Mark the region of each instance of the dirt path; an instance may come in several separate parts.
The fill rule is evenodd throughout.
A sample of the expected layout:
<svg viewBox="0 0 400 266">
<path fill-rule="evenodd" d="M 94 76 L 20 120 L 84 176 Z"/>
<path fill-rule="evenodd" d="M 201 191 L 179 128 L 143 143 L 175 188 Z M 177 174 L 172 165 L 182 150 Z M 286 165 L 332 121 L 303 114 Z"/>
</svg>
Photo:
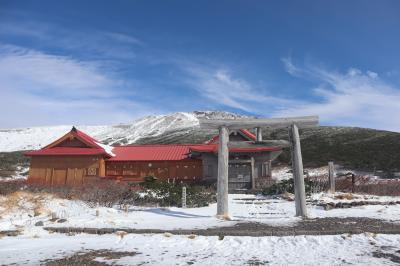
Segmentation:
<svg viewBox="0 0 400 266">
<path fill-rule="evenodd" d="M 292 226 L 274 226 L 258 223 L 239 223 L 234 226 L 226 227 L 221 227 L 205 229 L 183 230 L 136 229 L 132 228 L 88 228 L 66 227 L 44 227 L 45 230 L 62 233 L 78 233 L 101 234 L 114 233 L 118 231 L 124 231 L 128 233 L 142 234 L 151 233 L 169 233 L 179 235 L 187 235 L 191 234 L 207 236 L 281 236 L 304 235 L 332 235 L 349 233 L 356 234 L 367 232 L 381 234 L 400 234 L 400 223 L 392 223 L 381 220 L 366 218 L 319 218 L 303 220 Z"/>
</svg>

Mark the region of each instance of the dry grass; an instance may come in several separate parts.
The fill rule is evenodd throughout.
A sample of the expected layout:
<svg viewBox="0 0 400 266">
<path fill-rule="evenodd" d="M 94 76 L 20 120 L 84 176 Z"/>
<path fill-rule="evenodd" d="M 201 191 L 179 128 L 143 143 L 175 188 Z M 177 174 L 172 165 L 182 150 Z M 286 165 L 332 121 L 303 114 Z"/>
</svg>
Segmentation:
<svg viewBox="0 0 400 266">
<path fill-rule="evenodd" d="M 187 237 L 190 239 L 195 239 L 196 237 L 196 235 L 192 234 Z"/>
<path fill-rule="evenodd" d="M 44 214 L 48 214 L 49 210 L 44 207 L 44 202 L 50 198 L 52 198 L 52 195 L 45 193 L 35 193 L 23 191 L 17 191 L 1 197 L 0 201 L 2 208 L 0 211 L 0 215 L 3 216 L 9 214 L 9 213 L 19 209 L 28 212 L 32 212 L 34 216 L 38 216 Z"/>
<path fill-rule="evenodd" d="M 114 233 L 122 239 L 124 238 L 124 236 L 128 234 L 126 231 L 118 231 Z"/>
<path fill-rule="evenodd" d="M 335 195 L 336 200 L 337 199 L 341 199 L 352 200 L 356 198 L 352 193 L 343 193 Z"/>
</svg>

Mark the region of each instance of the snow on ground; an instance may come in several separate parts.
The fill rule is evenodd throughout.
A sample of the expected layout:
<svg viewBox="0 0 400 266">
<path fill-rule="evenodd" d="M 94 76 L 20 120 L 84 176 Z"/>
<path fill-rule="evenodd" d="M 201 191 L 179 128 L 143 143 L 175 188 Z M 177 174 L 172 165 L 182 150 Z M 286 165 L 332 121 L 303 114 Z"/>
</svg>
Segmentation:
<svg viewBox="0 0 400 266">
<path fill-rule="evenodd" d="M 291 171 L 291 167 L 285 166 L 281 167 L 274 167 L 272 170 L 272 178 L 279 181 L 286 180 L 293 178 L 292 172 Z M 305 168 L 304 170 L 307 174 L 310 177 L 327 175 L 328 173 L 328 169 L 327 165 L 322 167 L 314 168 Z"/>
<path fill-rule="evenodd" d="M 47 232 L 40 226 L 35 226 L 36 222 L 43 221 L 45 226 L 101 227 L 169 229 L 190 229 L 232 225 L 239 222 L 258 222 L 275 225 L 288 225 L 296 223 L 294 202 L 281 199 L 274 199 L 251 195 L 229 195 L 229 204 L 232 221 L 222 221 L 215 218 L 216 204 L 201 208 L 148 208 L 133 206 L 126 212 L 117 208 L 92 208 L 80 201 L 55 198 L 50 194 L 18 192 L 6 197 L 0 197 L 0 230 L 20 230 L 22 234 L 15 237 L 0 237 L 0 264 L 17 264 L 36 265 L 45 260 L 66 257 L 78 252 L 103 249 L 115 251 L 134 251 L 137 255 L 113 259 L 101 256 L 96 260 L 125 265 L 136 265 L 144 263 L 150 265 L 242 265 L 251 264 L 260 265 L 264 263 L 270 265 L 342 265 L 346 264 L 361 265 L 395 265 L 389 259 L 396 255 L 399 260 L 400 235 L 376 235 L 372 234 L 321 236 L 255 237 L 241 237 L 227 236 L 222 239 L 212 236 L 179 236 L 168 234 L 145 234 L 141 235 L 129 234 L 123 236 L 119 234 L 97 235 L 78 234 L 68 235 Z M 368 217 L 400 222 L 400 205 L 370 205 L 354 207 L 350 209 L 335 209 L 327 211 L 309 203 L 307 209 L 311 217 Z M 367 201 L 371 200 L 384 202 L 400 200 L 400 197 L 383 197 L 359 195 L 353 195 L 347 199 L 338 193 L 339 199 L 330 194 L 319 193 L 309 199 L 321 202 L 333 202 L 359 200 Z M 66 219 L 65 223 L 50 222 L 51 215 Z M 100 216 L 95 216 L 98 209 Z"/>
<path fill-rule="evenodd" d="M 38 229 L 34 224 L 39 221 L 43 221 L 45 226 L 77 227 L 112 228 L 159 229 L 165 230 L 178 229 L 202 229 L 223 226 L 230 226 L 240 222 L 257 222 L 275 226 L 292 225 L 300 220 L 295 215 L 295 202 L 281 199 L 272 199 L 250 195 L 229 195 L 229 210 L 231 217 L 231 221 L 223 221 L 216 218 L 216 204 L 212 204 L 208 207 L 183 209 L 175 207 L 165 208 L 131 206 L 127 212 L 116 208 L 110 208 L 104 207 L 92 208 L 83 202 L 74 200 L 59 199 L 47 194 L 32 194 L 20 192 L 10 197 L 0 197 L 0 230 L 23 230 L 27 233 L 36 234 Z M 310 218 L 325 217 L 363 217 L 380 219 L 395 222 L 400 222 L 400 205 L 373 205 L 359 206 L 348 209 L 335 209 L 327 211 L 308 202 L 307 207 Z M 51 215 L 67 220 L 62 223 L 50 222 Z M 329 199 L 329 195 L 318 194 L 321 201 Z M 400 197 L 386 197 L 388 201 L 400 200 Z M 95 216 L 98 209 L 99 216 Z"/>
<path fill-rule="evenodd" d="M 374 235 L 370 234 L 323 236 L 270 237 L 233 237 L 227 236 L 221 240 L 215 236 L 210 237 L 200 236 L 153 235 L 149 234 L 141 235 L 129 234 L 122 237 L 115 234 L 103 235 L 95 235 L 79 234 L 71 236 L 60 234 L 50 234 L 46 233 L 32 238 L 27 236 L 7 237 L 0 239 L 0 264 L 37 265 L 47 259 L 57 259 L 70 256 L 74 253 L 103 249 L 115 251 L 123 251 L 136 252 L 137 254 L 115 259 L 104 257 L 97 257 L 96 260 L 119 265 L 186 265 L 190 264 L 197 265 L 329 265 L 396 265 L 388 258 L 378 258 L 375 254 L 391 254 L 398 257 L 400 242 L 400 235 Z"/>
</svg>

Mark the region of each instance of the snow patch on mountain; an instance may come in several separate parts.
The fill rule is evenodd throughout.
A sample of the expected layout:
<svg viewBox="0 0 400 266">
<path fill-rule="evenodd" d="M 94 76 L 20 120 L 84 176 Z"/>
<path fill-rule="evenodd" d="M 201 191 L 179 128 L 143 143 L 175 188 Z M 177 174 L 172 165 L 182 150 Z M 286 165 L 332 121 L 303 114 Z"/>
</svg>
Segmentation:
<svg viewBox="0 0 400 266">
<path fill-rule="evenodd" d="M 130 144 L 138 142 L 140 139 L 145 138 L 161 136 L 170 132 L 190 131 L 199 127 L 199 119 L 233 119 L 242 118 L 243 116 L 233 113 L 217 111 L 196 111 L 194 112 L 180 112 L 163 115 L 153 115 L 144 117 L 135 121 L 131 124 L 110 125 L 88 126 L 77 126 L 77 128 L 93 137 L 101 142 L 109 145 L 118 144 Z M 32 150 L 39 149 L 56 140 L 71 130 L 72 125 L 63 125 L 59 126 L 37 127 L 14 129 L 0 130 L 0 152 L 6 152 L 26 150 Z"/>
</svg>

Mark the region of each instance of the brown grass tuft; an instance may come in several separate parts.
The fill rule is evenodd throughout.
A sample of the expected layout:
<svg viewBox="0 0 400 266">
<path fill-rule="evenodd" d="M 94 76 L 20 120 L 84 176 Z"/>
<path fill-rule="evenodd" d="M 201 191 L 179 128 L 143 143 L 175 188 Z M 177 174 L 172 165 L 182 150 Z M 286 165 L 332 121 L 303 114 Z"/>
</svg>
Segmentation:
<svg viewBox="0 0 400 266">
<path fill-rule="evenodd" d="M 128 234 L 126 231 L 116 231 L 115 234 L 118 235 L 121 239 L 125 238 L 123 237 Z"/>
<path fill-rule="evenodd" d="M 338 199 L 344 199 L 351 200 L 357 198 L 351 193 L 344 193 L 336 195 L 335 194 L 335 198 Z"/>
<path fill-rule="evenodd" d="M 22 191 L 18 191 L 7 195 L 0 198 L 0 203 L 2 207 L 0 211 L 0 215 L 4 215 L 8 214 L 13 211 L 18 210 L 18 209 L 24 211 L 29 212 L 33 211 L 33 216 L 38 216 L 49 211 L 44 207 L 44 202 L 49 199 L 52 195 L 45 193 L 35 193 Z"/>
</svg>

